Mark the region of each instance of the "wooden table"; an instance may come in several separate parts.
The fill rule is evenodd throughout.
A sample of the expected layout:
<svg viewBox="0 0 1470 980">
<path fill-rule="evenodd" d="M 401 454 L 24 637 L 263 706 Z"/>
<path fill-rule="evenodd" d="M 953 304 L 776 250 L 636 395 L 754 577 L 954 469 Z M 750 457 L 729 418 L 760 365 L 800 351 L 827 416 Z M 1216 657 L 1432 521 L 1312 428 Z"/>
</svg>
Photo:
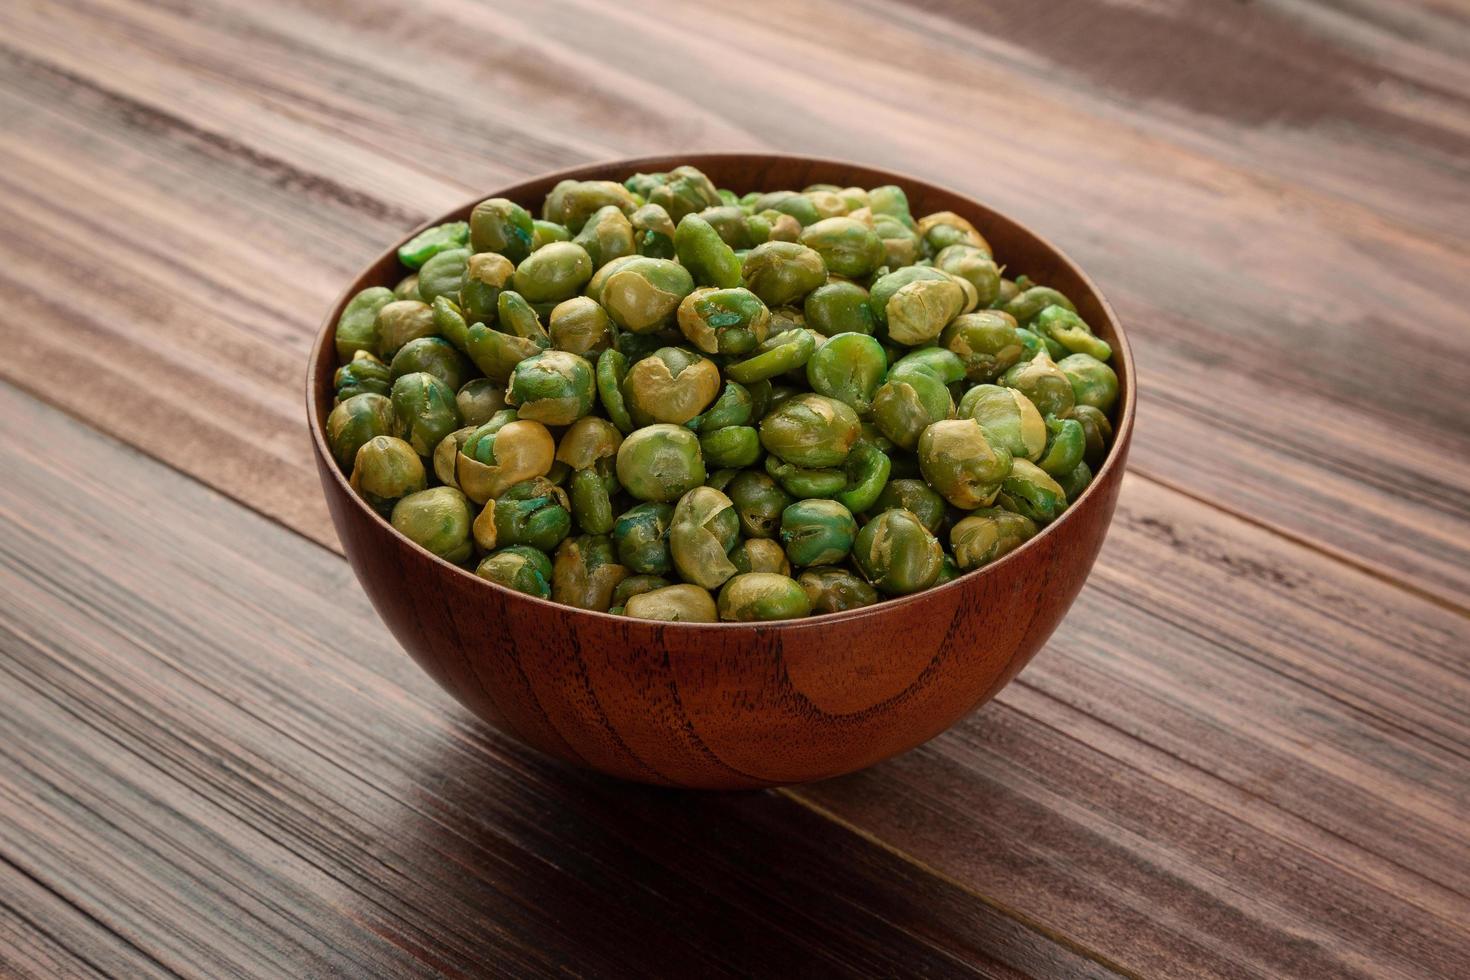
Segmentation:
<svg viewBox="0 0 1470 980">
<path fill-rule="evenodd" d="M 806 0 L 720 5 L 347 0 L 13 0 L 0 6 L 0 940 L 0 973 L 29 975 L 828 975 L 1466 977 L 1470 967 L 1470 18 L 1455 0 L 991 3 Z M 480 190 L 576 161 L 690 148 L 771 148 L 861 159 L 949 183 L 1033 224 L 1090 269 L 1130 327 L 1143 391 L 1132 467 L 1102 560 L 1069 618 L 1033 665 L 992 703 L 934 742 L 870 771 L 812 786 L 732 797 L 658 792 L 563 770 L 500 738 L 456 707 L 395 647 L 339 556 L 308 455 L 300 385 L 311 331 L 342 281 L 402 230 Z"/>
</svg>

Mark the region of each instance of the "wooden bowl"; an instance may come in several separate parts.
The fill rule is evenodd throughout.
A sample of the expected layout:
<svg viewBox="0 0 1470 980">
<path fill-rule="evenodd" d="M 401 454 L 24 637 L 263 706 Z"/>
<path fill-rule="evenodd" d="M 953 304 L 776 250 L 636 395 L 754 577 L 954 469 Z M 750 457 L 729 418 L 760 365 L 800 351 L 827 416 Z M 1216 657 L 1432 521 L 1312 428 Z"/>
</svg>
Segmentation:
<svg viewBox="0 0 1470 980">
<path fill-rule="evenodd" d="M 1056 248 L 1018 223 L 963 195 L 902 174 L 842 162 L 789 156 L 732 153 L 686 155 L 603 162 L 549 174 L 479 196 L 504 196 L 536 211 L 546 192 L 564 178 L 613 178 L 693 163 L 720 185 L 742 192 L 829 183 L 870 187 L 894 183 L 906 189 L 915 215 L 951 209 L 976 223 L 1009 269 L 1062 289 L 1096 331 L 1113 345 L 1121 392 L 1112 451 L 1089 488 L 1058 520 L 1015 552 L 976 572 L 919 594 L 852 611 L 774 624 L 663 624 L 574 609 L 495 585 L 430 554 L 403 537 L 353 493 L 328 451 L 322 424 L 332 405 L 333 327 L 347 299 L 369 285 L 392 285 L 401 274 L 390 247 L 345 290 L 321 325 L 306 384 L 308 416 L 323 490 L 349 561 L 378 612 L 402 645 L 439 684 L 484 721 L 550 756 L 622 778 L 670 786 L 733 789 L 812 781 L 860 769 L 925 742 L 992 697 L 1028 663 L 1072 604 L 1099 553 L 1122 480 L 1135 410 L 1132 357 L 1115 315 L 1088 278 Z M 429 224 L 467 218 L 473 200 Z"/>
</svg>

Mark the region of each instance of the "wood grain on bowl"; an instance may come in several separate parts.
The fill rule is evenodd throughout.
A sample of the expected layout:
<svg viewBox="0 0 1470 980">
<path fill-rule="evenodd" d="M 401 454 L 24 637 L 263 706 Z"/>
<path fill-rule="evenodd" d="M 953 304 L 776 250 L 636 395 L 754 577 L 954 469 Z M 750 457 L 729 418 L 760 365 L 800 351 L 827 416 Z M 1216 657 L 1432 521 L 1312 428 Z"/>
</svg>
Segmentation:
<svg viewBox="0 0 1470 980">
<path fill-rule="evenodd" d="M 400 643 L 437 681 L 480 717 L 552 756 L 613 775 L 657 784 L 726 789 L 811 781 L 859 769 L 929 740 L 989 698 L 1019 672 L 1052 633 L 1085 582 L 1112 517 L 1129 445 L 1135 400 L 1131 352 L 1110 308 L 1084 274 L 1041 237 L 975 201 L 910 176 L 841 162 L 775 155 L 699 154 L 603 162 L 485 191 L 475 199 L 502 195 L 534 209 L 559 179 L 621 178 L 690 163 L 735 192 L 803 187 L 813 183 L 904 187 L 915 215 L 948 209 L 968 218 L 987 236 L 1000 262 L 1064 291 L 1098 333 L 1113 344 L 1120 389 L 1113 447 L 1090 488 L 1054 523 L 1010 556 L 944 586 L 872 607 L 785 624 L 661 624 L 571 609 L 492 584 L 429 554 L 398 534 L 353 493 L 326 449 L 321 427 L 332 402 L 333 328 L 347 299 L 369 285 L 390 285 L 399 278 L 395 243 L 349 285 L 323 322 L 308 371 L 307 400 L 320 479 L 343 547 L 370 598 Z M 427 224 L 466 218 L 473 200 Z"/>
</svg>

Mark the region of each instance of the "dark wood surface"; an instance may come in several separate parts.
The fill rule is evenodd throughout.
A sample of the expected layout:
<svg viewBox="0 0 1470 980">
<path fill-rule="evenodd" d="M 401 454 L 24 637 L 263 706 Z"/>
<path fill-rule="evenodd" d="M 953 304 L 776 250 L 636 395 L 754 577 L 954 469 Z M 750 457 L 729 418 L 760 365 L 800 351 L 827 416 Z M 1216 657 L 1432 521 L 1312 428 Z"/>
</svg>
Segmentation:
<svg viewBox="0 0 1470 980">
<path fill-rule="evenodd" d="M 29 975 L 790 973 L 1458 977 L 1470 970 L 1470 432 L 1464 406 L 1470 377 L 1470 15 L 1456 2 L 1002 3 L 545 4 L 27 0 L 0 5 L 0 409 L 0 972 Z M 592 159 L 697 147 L 812 152 L 907 170 L 991 202 L 1055 241 L 1096 278 L 1130 330 L 1141 378 L 1139 425 L 1114 527 L 1079 602 L 1035 662 L 991 704 L 935 741 L 872 770 L 796 790 L 712 798 L 633 788 L 562 770 L 494 735 L 452 704 L 390 641 L 341 558 L 313 475 L 298 393 L 314 324 L 343 282 L 401 231 L 481 189 Z"/>
<path fill-rule="evenodd" d="M 419 548 L 399 534 L 350 487 L 325 437 L 335 395 L 336 325 L 350 299 L 369 287 L 391 287 L 403 276 L 395 240 L 348 285 L 324 317 L 309 359 L 305 398 L 317 469 L 337 536 L 375 609 L 402 646 L 461 703 L 486 722 L 553 757 L 603 773 L 660 786 L 722 790 L 758 789 L 825 779 L 873 765 L 927 741 L 990 699 L 1026 666 L 1068 611 L 1090 574 L 1114 515 L 1136 417 L 1135 367 L 1126 335 L 1093 283 L 1048 241 L 971 199 L 904 174 L 836 161 L 750 152 L 637 158 L 563 170 L 486 191 L 534 209 L 561 180 L 613 179 L 695 165 L 718 186 L 769 192 L 821 183 L 844 187 L 902 185 L 915 215 L 952 212 L 985 229 L 986 240 L 1009 264 L 1065 293 L 1094 331 L 1110 343 L 1119 389 L 1108 456 L 1062 518 L 1004 558 L 943 587 L 841 613 L 781 624 L 669 624 L 583 611 L 496 586 Z M 430 219 L 430 226 L 469 219 L 475 200 Z"/>
</svg>

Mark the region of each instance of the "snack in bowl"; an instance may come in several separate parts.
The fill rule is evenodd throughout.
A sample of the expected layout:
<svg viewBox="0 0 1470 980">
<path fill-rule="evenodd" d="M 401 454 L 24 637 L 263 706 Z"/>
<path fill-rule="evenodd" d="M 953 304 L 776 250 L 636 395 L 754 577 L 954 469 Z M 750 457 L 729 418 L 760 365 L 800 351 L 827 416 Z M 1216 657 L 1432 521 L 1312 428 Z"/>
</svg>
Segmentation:
<svg viewBox="0 0 1470 980">
<path fill-rule="evenodd" d="M 1119 388 L 1109 343 L 1096 335 L 1065 292 L 1010 271 L 974 223 L 949 210 L 914 216 L 902 186 L 848 187 L 824 184 L 739 195 L 686 165 L 623 179 L 568 179 L 555 184 L 536 214 L 507 198 L 486 198 L 463 220 L 429 227 L 399 248 L 400 282 L 366 287 L 347 301 L 335 325 L 335 401 L 324 428 L 331 454 L 358 494 L 414 543 L 501 586 L 584 609 L 669 622 L 782 620 L 848 610 L 929 589 L 1003 557 L 1059 518 L 1086 488 L 1108 452 Z"/>
</svg>

